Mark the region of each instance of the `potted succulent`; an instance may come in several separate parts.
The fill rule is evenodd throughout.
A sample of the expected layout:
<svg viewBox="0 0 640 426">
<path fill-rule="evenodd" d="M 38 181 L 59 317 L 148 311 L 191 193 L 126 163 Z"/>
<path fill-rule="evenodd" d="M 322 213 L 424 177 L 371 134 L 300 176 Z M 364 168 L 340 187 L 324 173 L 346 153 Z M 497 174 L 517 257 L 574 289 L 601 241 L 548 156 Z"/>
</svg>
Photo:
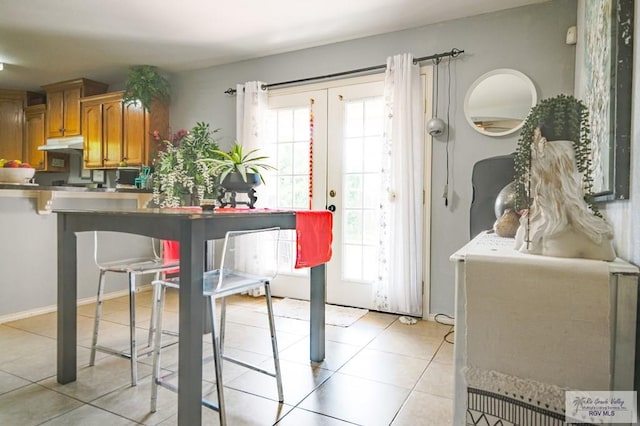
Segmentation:
<svg viewBox="0 0 640 426">
<path fill-rule="evenodd" d="M 163 145 L 154 161 L 153 182 L 153 196 L 154 202 L 162 207 L 175 207 L 187 205 L 200 205 L 205 198 L 215 198 L 217 190 L 216 183 L 217 172 L 201 159 L 216 160 L 220 157 L 217 140 L 214 136 L 219 129 L 211 130 L 208 123 L 199 122 L 189 131 L 181 130 L 167 139 L 162 139 L 157 131 L 152 132 L 154 139 L 160 140 Z"/>
<path fill-rule="evenodd" d="M 214 150 L 219 158 L 206 158 L 199 161 L 206 164 L 213 174 L 217 175 L 218 183 L 220 187 L 220 193 L 217 199 L 223 207 L 230 203 L 234 208 L 236 204 L 235 196 L 237 192 L 244 192 L 248 194 L 250 202 L 246 203 L 252 209 L 257 198 L 253 188 L 265 182 L 263 172 L 276 169 L 264 161 L 269 157 L 256 155 L 257 150 L 252 150 L 245 153 L 242 145 L 236 142 L 229 152 Z M 231 197 L 231 201 L 227 203 L 226 196 L 228 192 Z"/>
<path fill-rule="evenodd" d="M 170 96 L 170 87 L 166 78 L 158 72 L 156 67 L 148 65 L 130 66 L 123 99 L 126 103 L 130 103 L 140 101 L 146 111 L 150 110 L 152 102 L 156 101 L 168 103 Z"/>
</svg>

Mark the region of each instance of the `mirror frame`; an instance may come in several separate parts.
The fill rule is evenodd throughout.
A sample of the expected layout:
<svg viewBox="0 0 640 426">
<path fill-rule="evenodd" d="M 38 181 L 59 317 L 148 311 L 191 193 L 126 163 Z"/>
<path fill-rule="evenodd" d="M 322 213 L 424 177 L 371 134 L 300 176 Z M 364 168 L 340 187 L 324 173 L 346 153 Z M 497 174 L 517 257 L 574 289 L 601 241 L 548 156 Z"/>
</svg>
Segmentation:
<svg viewBox="0 0 640 426">
<path fill-rule="evenodd" d="M 526 83 L 531 92 L 532 97 L 531 108 L 537 104 L 537 91 L 533 82 L 528 76 L 521 72 L 514 69 L 504 68 L 499 69 L 495 69 L 484 74 L 477 78 L 467 91 L 464 102 L 464 114 L 467 121 L 473 129 L 482 134 L 489 136 L 495 137 L 508 135 L 517 132 L 523 125 L 526 119 L 526 116 L 522 118 L 520 124 L 511 129 L 500 132 L 489 132 L 479 128 L 473 121 L 469 113 L 468 108 L 469 100 L 474 90 L 483 82 L 490 77 L 501 74 L 507 74 L 518 77 Z"/>
</svg>

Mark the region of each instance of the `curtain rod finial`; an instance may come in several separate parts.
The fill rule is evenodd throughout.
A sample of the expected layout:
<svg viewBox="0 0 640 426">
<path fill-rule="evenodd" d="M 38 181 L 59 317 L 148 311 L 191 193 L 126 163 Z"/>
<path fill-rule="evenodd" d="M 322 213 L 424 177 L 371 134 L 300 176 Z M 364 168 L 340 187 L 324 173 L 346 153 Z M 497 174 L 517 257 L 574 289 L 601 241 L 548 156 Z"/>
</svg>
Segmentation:
<svg viewBox="0 0 640 426">
<path fill-rule="evenodd" d="M 237 91 L 236 89 L 230 88 L 223 92 L 229 96 L 235 96 Z"/>
</svg>

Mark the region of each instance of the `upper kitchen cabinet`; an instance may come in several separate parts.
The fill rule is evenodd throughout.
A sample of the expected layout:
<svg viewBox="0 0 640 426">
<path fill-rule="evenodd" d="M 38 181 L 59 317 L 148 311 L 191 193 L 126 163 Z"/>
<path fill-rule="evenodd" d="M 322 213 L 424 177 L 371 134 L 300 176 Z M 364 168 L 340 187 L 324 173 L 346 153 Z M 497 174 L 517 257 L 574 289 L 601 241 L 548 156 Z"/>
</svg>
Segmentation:
<svg viewBox="0 0 640 426">
<path fill-rule="evenodd" d="M 40 150 L 37 148 L 45 144 L 46 122 L 46 104 L 27 106 L 24 111 L 25 113 L 25 128 L 24 161 L 27 162 L 38 171 L 61 172 L 68 172 L 70 158 L 68 154 L 51 151 L 46 151 Z"/>
<path fill-rule="evenodd" d="M 82 127 L 82 119 L 80 98 L 105 93 L 108 88 L 107 84 L 87 79 L 79 79 L 46 85 L 41 87 L 47 92 L 47 138 L 55 138 L 81 135 Z"/>
<path fill-rule="evenodd" d="M 31 92 L 12 90 L 6 90 L 0 89 L 0 158 L 4 158 L 8 160 L 19 160 L 24 161 L 24 146 L 23 133 L 24 119 L 24 109 L 32 99 L 42 96 Z"/>
<path fill-rule="evenodd" d="M 123 106 L 121 97 L 110 94 L 87 97 L 82 100 L 83 125 L 82 130 L 84 141 L 83 151 L 85 168 L 116 168 L 123 158 Z"/>
<path fill-rule="evenodd" d="M 81 99 L 83 114 L 84 162 L 84 167 L 88 169 L 94 168 L 105 169 L 117 167 L 121 162 L 129 166 L 150 165 L 157 151 L 156 141 L 151 137 L 152 130 L 157 130 L 164 134 L 168 131 L 168 107 L 154 104 L 149 112 L 145 111 L 140 103 L 124 103 L 123 98 L 123 91 L 87 97 Z"/>
<path fill-rule="evenodd" d="M 167 105 L 153 100 L 149 111 L 145 111 L 140 102 L 132 103 L 124 104 L 124 155 L 128 165 L 132 166 L 145 165 L 151 165 L 156 156 L 159 146 L 159 142 L 153 139 L 152 132 L 157 130 L 162 136 L 167 136 L 169 131 L 169 113 Z"/>
</svg>

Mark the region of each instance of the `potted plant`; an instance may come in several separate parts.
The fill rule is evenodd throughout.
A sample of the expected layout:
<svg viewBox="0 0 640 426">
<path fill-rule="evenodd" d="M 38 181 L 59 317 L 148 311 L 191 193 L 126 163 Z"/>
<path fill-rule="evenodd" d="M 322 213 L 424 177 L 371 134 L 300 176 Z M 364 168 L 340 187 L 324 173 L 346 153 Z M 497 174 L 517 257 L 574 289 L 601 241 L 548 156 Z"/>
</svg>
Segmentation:
<svg viewBox="0 0 640 426">
<path fill-rule="evenodd" d="M 154 139 L 161 140 L 163 147 L 159 152 L 154 162 L 153 195 L 154 202 L 162 207 L 175 207 L 187 205 L 200 205 L 205 198 L 214 198 L 217 192 L 216 183 L 217 172 L 206 163 L 200 160 L 207 159 L 213 160 L 219 157 L 218 144 L 214 136 L 219 129 L 210 130 L 209 124 L 200 121 L 189 131 L 181 130 L 167 139 L 162 139 L 157 131 L 152 132 Z"/>
<path fill-rule="evenodd" d="M 246 192 L 250 198 L 248 204 L 251 209 L 256 200 L 254 187 L 265 182 L 262 172 L 276 169 L 264 161 L 269 157 L 256 155 L 257 149 L 245 153 L 242 145 L 236 142 L 229 152 L 214 150 L 219 158 L 207 158 L 200 160 L 202 163 L 207 164 L 213 173 L 218 176 L 218 183 L 221 188 L 218 199 L 222 206 L 230 204 L 235 208 L 236 202 L 235 196 L 237 192 Z M 229 204 L 225 198 L 228 192 L 232 198 Z"/>
<path fill-rule="evenodd" d="M 125 92 L 123 97 L 125 102 L 128 103 L 140 101 L 146 111 L 150 110 L 153 101 L 157 101 L 167 103 L 170 98 L 170 87 L 166 78 L 158 72 L 156 67 L 148 65 L 130 66 L 128 78 L 126 82 Z"/>
<path fill-rule="evenodd" d="M 516 249 L 525 253 L 562 257 L 586 258 L 610 261 L 615 259 L 612 227 L 599 213 L 593 204 L 592 184 L 590 127 L 587 108 L 581 101 L 571 96 L 560 95 L 542 101 L 531 110 L 523 125 L 515 157 L 516 185 L 516 208 L 523 212 L 515 237 Z"/>
<path fill-rule="evenodd" d="M 547 141 L 564 140 L 572 141 L 574 150 L 576 166 L 582 177 L 584 192 L 584 198 L 588 205 L 595 215 L 601 216 L 593 203 L 591 145 L 588 109 L 583 102 L 570 95 L 561 94 L 554 97 L 543 100 L 532 108 L 522 127 L 515 157 L 516 207 L 518 211 L 529 209 L 531 198 L 527 195 L 530 191 L 530 182 L 532 146 L 537 130 Z"/>
</svg>

